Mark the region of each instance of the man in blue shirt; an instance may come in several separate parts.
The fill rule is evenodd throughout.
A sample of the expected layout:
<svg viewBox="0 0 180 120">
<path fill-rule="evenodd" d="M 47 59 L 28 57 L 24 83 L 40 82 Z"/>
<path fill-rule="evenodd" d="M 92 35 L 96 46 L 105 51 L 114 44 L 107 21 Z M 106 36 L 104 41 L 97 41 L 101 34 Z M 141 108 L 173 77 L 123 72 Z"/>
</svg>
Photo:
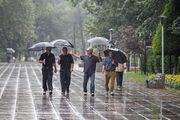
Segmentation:
<svg viewBox="0 0 180 120">
<path fill-rule="evenodd" d="M 94 83 L 95 79 L 96 63 L 101 61 L 100 54 L 98 57 L 94 55 L 93 54 L 93 48 L 89 47 L 87 50 L 87 55 L 81 55 L 71 54 L 74 56 L 81 59 L 84 63 L 84 76 L 83 87 L 84 95 L 87 95 L 87 84 L 90 77 L 91 82 L 90 86 L 90 90 L 91 96 L 94 96 L 95 86 L 95 81 Z"/>
<path fill-rule="evenodd" d="M 113 90 L 114 92 L 114 87 L 116 74 L 115 70 L 117 65 L 116 64 L 113 58 L 113 55 L 111 51 L 109 51 L 109 56 L 105 58 L 104 62 L 103 63 L 103 70 L 101 71 L 105 72 L 105 80 L 106 78 L 105 86 L 106 90 L 106 94 L 107 96 L 109 91 L 110 93 L 113 97 L 114 93 Z M 109 82 L 110 84 L 110 90 L 109 87 Z"/>
</svg>

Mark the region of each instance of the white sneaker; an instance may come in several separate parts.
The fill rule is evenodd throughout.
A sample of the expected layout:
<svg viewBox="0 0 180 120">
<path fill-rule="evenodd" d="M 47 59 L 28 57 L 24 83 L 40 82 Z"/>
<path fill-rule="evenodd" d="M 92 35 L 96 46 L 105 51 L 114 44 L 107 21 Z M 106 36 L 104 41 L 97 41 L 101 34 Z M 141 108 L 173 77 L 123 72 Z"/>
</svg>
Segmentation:
<svg viewBox="0 0 180 120">
<path fill-rule="evenodd" d="M 84 92 L 84 96 L 87 96 L 87 92 Z"/>
<path fill-rule="evenodd" d="M 121 90 L 121 87 L 119 86 L 116 87 L 118 88 L 116 89 Z"/>
<path fill-rule="evenodd" d="M 112 95 L 110 96 L 114 96 L 114 93 L 113 92 L 109 93 Z"/>
</svg>

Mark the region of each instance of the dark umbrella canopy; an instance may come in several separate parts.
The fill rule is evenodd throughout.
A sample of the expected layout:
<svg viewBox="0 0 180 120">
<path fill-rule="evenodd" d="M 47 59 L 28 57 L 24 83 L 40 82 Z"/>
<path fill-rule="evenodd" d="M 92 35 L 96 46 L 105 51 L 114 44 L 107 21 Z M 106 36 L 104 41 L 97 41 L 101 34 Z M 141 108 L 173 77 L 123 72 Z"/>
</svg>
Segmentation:
<svg viewBox="0 0 180 120">
<path fill-rule="evenodd" d="M 39 51 L 46 50 L 46 48 L 55 48 L 54 45 L 50 44 L 52 43 L 46 42 L 40 42 L 35 44 L 31 47 L 27 49 L 30 51 Z"/>
<path fill-rule="evenodd" d="M 114 59 L 119 63 L 121 63 L 122 64 L 127 62 L 127 58 L 126 57 L 125 52 L 122 51 L 122 50 L 111 48 L 110 48 L 104 51 L 104 53 L 105 57 L 106 55 L 107 57 L 110 50 L 113 54 Z"/>
<path fill-rule="evenodd" d="M 56 47 L 67 47 L 74 48 L 73 44 L 66 40 L 62 39 L 58 39 L 53 41 L 50 43 Z"/>
</svg>

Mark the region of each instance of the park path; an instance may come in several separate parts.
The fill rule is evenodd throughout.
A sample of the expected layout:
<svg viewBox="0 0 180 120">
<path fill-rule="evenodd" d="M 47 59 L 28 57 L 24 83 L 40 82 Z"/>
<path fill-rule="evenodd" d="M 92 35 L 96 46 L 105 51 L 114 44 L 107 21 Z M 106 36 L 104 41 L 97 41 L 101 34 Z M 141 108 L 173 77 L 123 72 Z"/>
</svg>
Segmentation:
<svg viewBox="0 0 180 120">
<path fill-rule="evenodd" d="M 34 63 L 19 63 L 13 64 L 0 64 L 0 120 L 94 120 L 145 120 L 180 120 L 180 95 L 176 93 L 170 93 L 165 90 L 160 90 L 148 89 L 129 80 L 124 80 L 124 86 L 121 91 L 115 90 L 115 96 L 105 96 L 104 82 L 104 78 L 101 73 L 97 73 L 96 78 L 96 92 L 95 97 L 92 97 L 88 94 L 87 96 L 83 96 L 82 88 L 83 74 L 82 70 L 77 67 L 72 74 L 72 79 L 70 92 L 69 96 L 61 96 L 60 86 L 59 79 L 59 73 L 54 74 L 53 79 L 54 89 L 52 98 L 48 95 L 44 96 L 42 94 L 41 81 L 42 77 L 41 72 L 41 65 Z"/>
</svg>

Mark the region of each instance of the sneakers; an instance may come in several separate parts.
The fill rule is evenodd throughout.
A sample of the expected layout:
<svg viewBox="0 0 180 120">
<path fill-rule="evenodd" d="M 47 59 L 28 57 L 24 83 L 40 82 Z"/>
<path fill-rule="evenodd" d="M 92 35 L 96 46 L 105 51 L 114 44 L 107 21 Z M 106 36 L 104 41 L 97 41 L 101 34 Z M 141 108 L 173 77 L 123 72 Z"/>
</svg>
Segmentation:
<svg viewBox="0 0 180 120">
<path fill-rule="evenodd" d="M 49 95 L 52 95 L 53 92 L 51 91 L 49 91 Z"/>
<path fill-rule="evenodd" d="M 91 96 L 94 96 L 94 93 L 91 93 Z"/>
<path fill-rule="evenodd" d="M 84 96 L 87 96 L 87 92 L 84 92 Z"/>
<path fill-rule="evenodd" d="M 46 91 L 43 91 L 43 95 L 46 95 Z"/>
<path fill-rule="evenodd" d="M 117 89 L 120 90 L 121 90 L 121 86 L 117 86 Z"/>
<path fill-rule="evenodd" d="M 110 96 L 114 96 L 114 93 L 113 92 L 109 93 L 112 95 Z"/>
</svg>

